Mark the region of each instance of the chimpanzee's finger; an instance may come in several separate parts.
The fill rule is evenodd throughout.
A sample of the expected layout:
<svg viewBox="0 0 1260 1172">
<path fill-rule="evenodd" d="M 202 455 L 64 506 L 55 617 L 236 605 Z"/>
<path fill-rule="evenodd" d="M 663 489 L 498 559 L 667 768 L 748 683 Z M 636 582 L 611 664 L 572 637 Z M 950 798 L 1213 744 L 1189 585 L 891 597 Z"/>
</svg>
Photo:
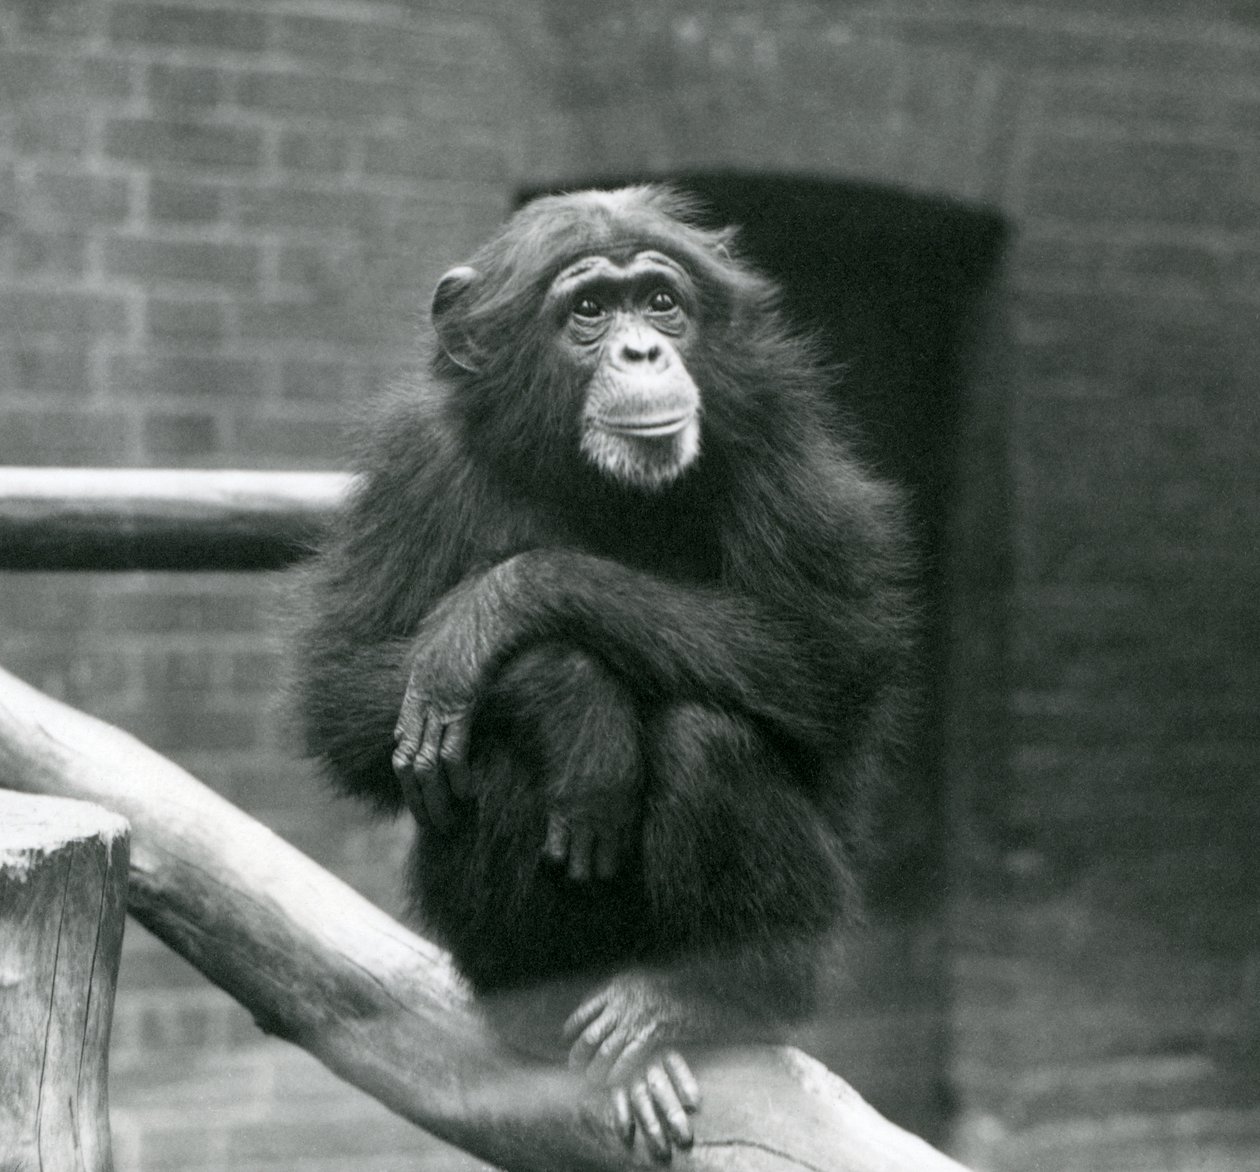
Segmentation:
<svg viewBox="0 0 1260 1172">
<path fill-rule="evenodd" d="M 619 1048 L 608 1056 L 612 1061 L 600 1071 L 605 1080 L 610 1083 L 621 1083 L 629 1081 L 633 1073 L 640 1068 L 652 1041 L 651 1031 L 644 1030 L 633 1036 L 627 1035 L 621 1038 Z M 604 1056 L 598 1055 L 592 1065 L 592 1071 Z"/>
<path fill-rule="evenodd" d="M 698 1083 L 684 1057 L 676 1051 L 670 1051 L 663 1056 L 662 1065 L 674 1085 L 683 1108 L 692 1114 L 699 1109 L 701 1097 Z"/>
<path fill-rule="evenodd" d="M 562 1039 L 567 1043 L 572 1043 L 585 1028 L 603 1013 L 607 1004 L 606 992 L 601 992 L 590 998 L 579 1006 L 566 1020 L 562 1028 Z"/>
<path fill-rule="evenodd" d="M 590 1079 L 610 1086 L 629 1081 L 630 1074 L 639 1067 L 645 1044 L 644 1036 L 633 1036 L 628 1027 L 619 1023 L 598 1047 L 587 1067 L 587 1074 Z"/>
<path fill-rule="evenodd" d="M 443 731 L 440 754 L 451 795 L 457 800 L 464 801 L 472 796 L 471 776 L 467 757 L 469 726 L 467 715 L 461 714 L 452 718 Z"/>
<path fill-rule="evenodd" d="M 548 815 L 544 852 L 547 858 L 559 865 L 564 863 L 568 857 L 569 847 L 569 829 L 566 823 L 557 815 Z"/>
<path fill-rule="evenodd" d="M 616 1030 L 617 1018 L 613 1013 L 604 1012 L 588 1024 L 575 1039 L 569 1053 L 569 1065 L 571 1069 L 589 1070 L 593 1061 Z"/>
<path fill-rule="evenodd" d="M 642 1132 L 649 1150 L 654 1157 L 664 1160 L 670 1155 L 670 1142 L 657 1116 L 656 1109 L 646 1082 L 642 1080 L 636 1080 L 630 1091 L 630 1100 L 635 1121 Z"/>
<path fill-rule="evenodd" d="M 635 1129 L 634 1116 L 631 1109 L 628 1089 L 620 1086 L 613 1089 L 612 1096 L 612 1104 L 614 1128 L 624 1144 L 628 1147 L 633 1144 Z"/>
<path fill-rule="evenodd" d="M 425 810 L 431 825 L 439 831 L 448 830 L 454 821 L 447 781 L 441 765 L 440 750 L 443 725 L 440 719 L 431 713 L 426 720 L 423 733 L 414 763 L 414 769 L 420 788 Z"/>
<path fill-rule="evenodd" d="M 394 731 L 395 743 L 408 743 L 413 754 L 422 731 L 427 706 L 420 695 L 414 678 L 409 678 L 400 706 L 398 719 Z"/>
<path fill-rule="evenodd" d="M 592 855 L 595 837 L 593 828 L 587 824 L 580 824 L 572 830 L 569 848 L 568 877 L 575 882 L 585 882 L 591 877 Z"/>
<path fill-rule="evenodd" d="M 417 714 L 414 718 L 410 716 L 401 718 L 396 733 L 398 741 L 391 759 L 391 766 L 400 785 L 403 800 L 419 823 L 426 824 L 428 816 L 425 807 L 419 782 L 414 769 L 414 761 L 423 730 L 423 722 Z"/>
<path fill-rule="evenodd" d="M 653 1062 L 644 1075 L 659 1120 L 663 1122 L 670 1138 L 682 1147 L 690 1147 L 694 1137 L 686 1109 L 670 1076 L 659 1062 Z"/>
<path fill-rule="evenodd" d="M 396 774 L 409 767 L 418 747 L 423 725 L 421 710 L 409 704 L 404 704 L 394 730 L 395 750 L 392 757 L 392 764 Z"/>
</svg>

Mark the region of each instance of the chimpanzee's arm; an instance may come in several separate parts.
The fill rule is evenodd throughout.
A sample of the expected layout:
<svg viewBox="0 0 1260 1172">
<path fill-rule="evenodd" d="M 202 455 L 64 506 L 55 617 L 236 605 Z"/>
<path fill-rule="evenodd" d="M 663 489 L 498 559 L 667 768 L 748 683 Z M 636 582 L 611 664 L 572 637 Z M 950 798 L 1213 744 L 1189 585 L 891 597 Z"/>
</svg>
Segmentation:
<svg viewBox="0 0 1260 1172">
<path fill-rule="evenodd" d="M 588 648 L 645 696 L 704 698 L 766 722 L 797 743 L 823 748 L 834 744 L 847 715 L 863 705 L 895 640 L 881 648 L 882 633 L 853 599 L 832 598 L 830 606 L 803 608 L 799 599 L 776 599 L 774 606 L 720 588 L 676 584 L 594 556 L 562 549 L 538 549 L 519 554 L 458 585 L 438 602 L 420 627 L 396 736 L 395 772 L 423 774 L 441 768 L 455 771 L 454 785 L 465 754 L 470 710 L 490 671 L 514 650 L 535 640 L 560 639 Z"/>
</svg>

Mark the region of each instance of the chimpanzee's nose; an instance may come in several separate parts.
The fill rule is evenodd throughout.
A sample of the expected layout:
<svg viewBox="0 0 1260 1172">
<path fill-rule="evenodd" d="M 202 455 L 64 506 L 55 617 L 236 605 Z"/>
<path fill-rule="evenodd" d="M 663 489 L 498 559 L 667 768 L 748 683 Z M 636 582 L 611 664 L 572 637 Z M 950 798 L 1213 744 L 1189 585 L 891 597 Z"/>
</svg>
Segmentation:
<svg viewBox="0 0 1260 1172">
<path fill-rule="evenodd" d="M 621 348 L 621 358 L 626 364 L 654 363 L 661 358 L 661 347 L 656 341 L 644 336 L 636 336 L 624 341 Z"/>
</svg>

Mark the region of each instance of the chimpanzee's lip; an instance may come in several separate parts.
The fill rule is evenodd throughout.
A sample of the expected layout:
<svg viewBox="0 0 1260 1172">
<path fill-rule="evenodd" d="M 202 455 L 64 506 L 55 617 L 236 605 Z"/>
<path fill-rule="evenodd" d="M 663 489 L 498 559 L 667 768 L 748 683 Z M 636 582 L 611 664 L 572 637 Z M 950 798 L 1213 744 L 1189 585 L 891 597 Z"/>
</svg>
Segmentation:
<svg viewBox="0 0 1260 1172">
<path fill-rule="evenodd" d="M 596 421 L 604 430 L 621 435 L 650 438 L 670 436 L 682 431 L 693 419 L 693 411 L 665 416 L 618 418 L 601 417 Z"/>
</svg>

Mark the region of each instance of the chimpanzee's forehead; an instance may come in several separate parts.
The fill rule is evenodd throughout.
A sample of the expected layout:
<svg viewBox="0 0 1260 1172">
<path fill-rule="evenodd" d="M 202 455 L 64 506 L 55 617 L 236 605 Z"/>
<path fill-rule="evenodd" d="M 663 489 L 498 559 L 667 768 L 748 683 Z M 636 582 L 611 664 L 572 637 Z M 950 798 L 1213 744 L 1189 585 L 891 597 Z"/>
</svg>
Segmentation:
<svg viewBox="0 0 1260 1172">
<path fill-rule="evenodd" d="M 560 290 L 582 283 L 589 279 L 601 277 L 631 278 L 644 273 L 665 271 L 685 281 L 687 274 L 683 266 L 662 252 L 655 249 L 604 249 L 597 253 L 585 255 L 565 266 L 557 275 L 553 282 L 553 289 Z"/>
</svg>

